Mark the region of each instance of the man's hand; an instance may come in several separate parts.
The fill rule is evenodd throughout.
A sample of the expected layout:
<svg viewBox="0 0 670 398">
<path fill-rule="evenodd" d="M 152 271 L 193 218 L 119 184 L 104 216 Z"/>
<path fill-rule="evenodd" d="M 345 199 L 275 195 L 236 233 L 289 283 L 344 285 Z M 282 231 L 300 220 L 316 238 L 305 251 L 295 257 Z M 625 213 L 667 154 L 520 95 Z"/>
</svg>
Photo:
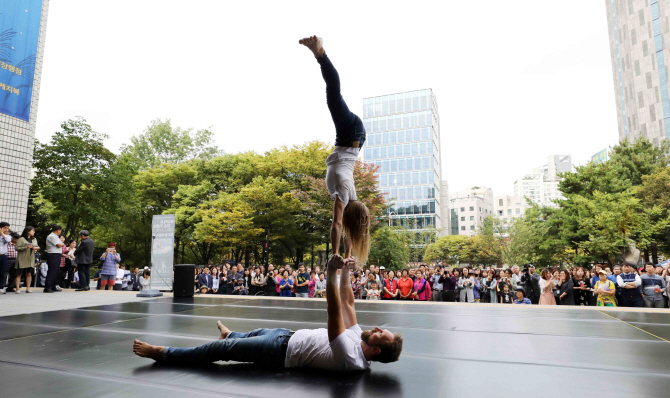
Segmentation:
<svg viewBox="0 0 670 398">
<path fill-rule="evenodd" d="M 327 267 L 333 267 L 336 269 L 340 269 L 344 267 L 347 263 L 343 257 L 338 254 L 333 254 L 327 264 Z"/>
</svg>

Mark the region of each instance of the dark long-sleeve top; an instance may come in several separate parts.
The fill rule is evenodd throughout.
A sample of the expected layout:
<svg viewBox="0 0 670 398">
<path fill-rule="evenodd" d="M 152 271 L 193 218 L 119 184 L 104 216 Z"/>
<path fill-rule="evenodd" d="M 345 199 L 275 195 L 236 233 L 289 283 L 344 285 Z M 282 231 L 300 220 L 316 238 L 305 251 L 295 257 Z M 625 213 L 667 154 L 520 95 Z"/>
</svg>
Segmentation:
<svg viewBox="0 0 670 398">
<path fill-rule="evenodd" d="M 450 277 L 448 276 L 443 275 L 439 277 L 438 283 L 443 283 L 443 288 L 446 292 L 447 290 L 451 291 L 455 290 L 458 280 L 455 276 Z"/>
<path fill-rule="evenodd" d="M 568 280 L 562 283 L 559 288 L 559 296 L 566 292 L 566 294 L 560 301 L 560 305 L 575 305 L 574 298 L 574 287 L 572 279 L 568 279 Z"/>
</svg>

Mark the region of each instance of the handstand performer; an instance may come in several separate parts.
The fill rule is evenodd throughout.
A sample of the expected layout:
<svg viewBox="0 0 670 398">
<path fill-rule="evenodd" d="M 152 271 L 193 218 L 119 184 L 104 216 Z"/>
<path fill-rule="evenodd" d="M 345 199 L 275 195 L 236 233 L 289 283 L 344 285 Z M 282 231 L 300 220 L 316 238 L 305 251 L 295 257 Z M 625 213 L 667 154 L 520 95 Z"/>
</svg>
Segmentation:
<svg viewBox="0 0 670 398">
<path fill-rule="evenodd" d="M 357 257 L 359 266 L 365 265 L 370 248 L 370 238 L 369 234 L 370 220 L 369 211 L 363 202 L 358 201 L 355 186 L 353 174 L 355 163 L 367 136 L 361 119 L 350 111 L 341 95 L 339 75 L 324 50 L 322 39 L 316 36 L 299 40 L 299 43 L 309 48 L 313 53 L 321 67 L 321 73 L 326 83 L 327 99 L 328 107 L 336 129 L 336 137 L 334 150 L 328 157 L 326 161 L 327 166 L 326 183 L 331 197 L 334 201 L 333 216 L 330 235 L 334 255 L 338 254 L 342 232 L 344 227 L 345 243 L 345 259 L 352 254 Z"/>
<path fill-rule="evenodd" d="M 355 259 L 345 259 L 335 253 L 328 262 L 326 295 L 327 299 L 327 329 L 302 329 L 295 332 L 285 329 L 257 329 L 247 333 L 232 332 L 219 321 L 217 325 L 221 333 L 219 340 L 193 348 L 179 348 L 154 346 L 135 339 L 133 350 L 138 356 L 150 358 L 165 364 L 202 364 L 223 361 L 252 362 L 258 365 L 287 368 L 300 367 L 309 367 L 330 370 L 346 371 L 368 369 L 371 360 L 385 363 L 397 361 L 402 350 L 403 340 L 400 334 L 378 328 L 362 331 L 357 323 L 353 293 L 349 280 L 349 271 L 356 266 Z M 338 290 L 337 281 L 337 268 L 342 268 L 341 282 Z"/>
</svg>

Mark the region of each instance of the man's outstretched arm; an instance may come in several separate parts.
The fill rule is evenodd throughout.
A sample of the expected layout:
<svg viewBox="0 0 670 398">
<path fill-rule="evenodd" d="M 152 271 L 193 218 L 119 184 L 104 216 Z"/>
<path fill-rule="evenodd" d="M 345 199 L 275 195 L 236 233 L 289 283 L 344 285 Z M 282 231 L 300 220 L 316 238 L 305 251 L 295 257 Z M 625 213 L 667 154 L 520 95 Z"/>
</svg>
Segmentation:
<svg viewBox="0 0 670 398">
<path fill-rule="evenodd" d="M 327 265 L 326 297 L 327 299 L 327 313 L 328 317 L 327 324 L 329 341 L 332 342 L 341 334 L 345 331 L 341 308 L 340 293 L 337 284 L 337 269 L 342 268 L 345 264 L 344 260 L 339 254 L 334 254 L 329 261 Z"/>
<path fill-rule="evenodd" d="M 339 249 L 343 227 L 342 222 L 343 214 L 345 206 L 344 202 L 339 199 L 339 196 L 337 196 L 334 202 L 333 211 L 333 218 L 331 226 L 330 234 L 332 249 L 333 249 L 332 254 L 339 254 Z"/>
<path fill-rule="evenodd" d="M 345 330 L 357 324 L 355 309 L 355 302 L 352 288 L 350 280 L 350 269 L 355 268 L 356 262 L 349 261 L 341 270 L 341 278 L 339 290 L 341 299 L 341 311 Z"/>
</svg>

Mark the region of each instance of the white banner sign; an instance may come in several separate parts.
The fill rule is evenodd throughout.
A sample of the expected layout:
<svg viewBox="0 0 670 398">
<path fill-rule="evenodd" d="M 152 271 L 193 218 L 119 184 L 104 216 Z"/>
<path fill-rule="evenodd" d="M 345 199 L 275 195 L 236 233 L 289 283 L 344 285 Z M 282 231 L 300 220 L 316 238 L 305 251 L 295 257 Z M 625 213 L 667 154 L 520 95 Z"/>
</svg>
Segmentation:
<svg viewBox="0 0 670 398">
<path fill-rule="evenodd" d="M 173 287 L 173 270 L 174 248 L 175 220 L 175 214 L 169 215 L 154 215 L 152 221 L 152 238 L 151 261 L 152 262 L 150 279 L 151 289 L 164 290 L 172 291 Z"/>
</svg>

